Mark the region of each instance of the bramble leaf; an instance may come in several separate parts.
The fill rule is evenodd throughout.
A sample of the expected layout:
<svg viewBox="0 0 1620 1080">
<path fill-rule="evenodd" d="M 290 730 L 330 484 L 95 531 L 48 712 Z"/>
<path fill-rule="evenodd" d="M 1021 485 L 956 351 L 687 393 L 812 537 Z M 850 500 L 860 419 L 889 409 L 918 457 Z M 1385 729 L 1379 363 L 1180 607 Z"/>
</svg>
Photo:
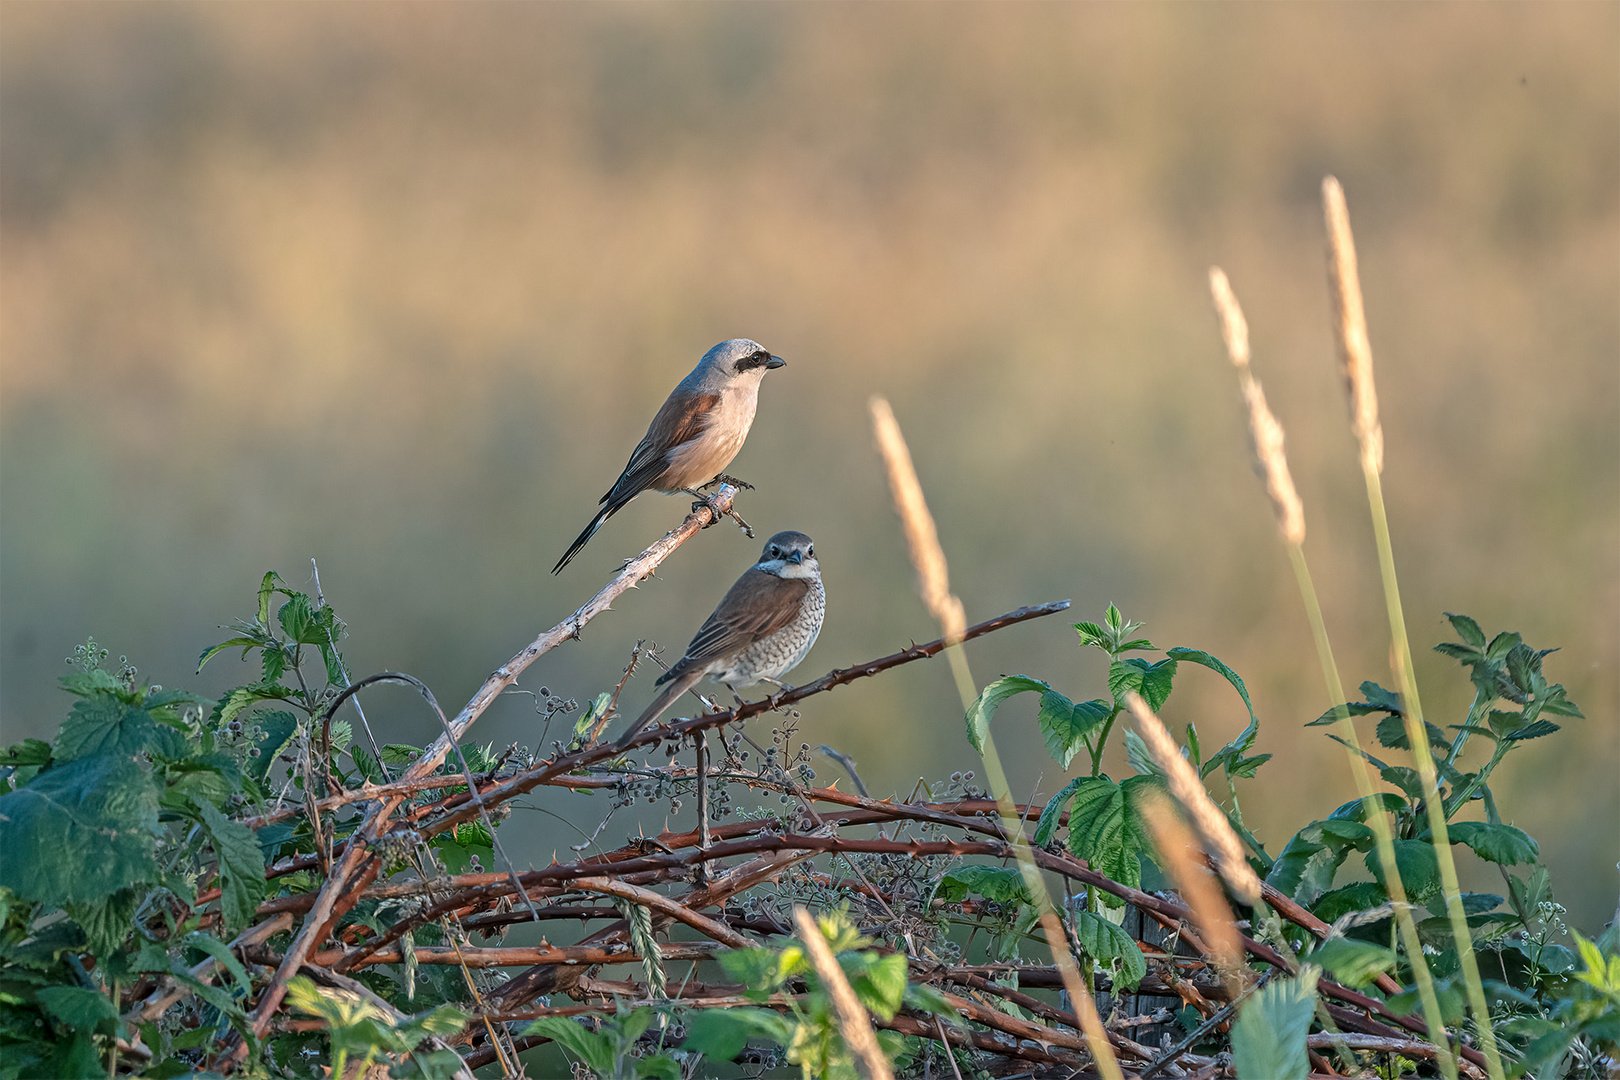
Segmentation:
<svg viewBox="0 0 1620 1080">
<path fill-rule="evenodd" d="M 1112 922 L 1089 911 L 1079 911 L 1074 926 L 1075 934 L 1085 952 L 1095 959 L 1102 961 L 1120 960 L 1120 968 L 1117 981 L 1125 992 L 1133 992 L 1147 973 L 1146 961 L 1138 945 L 1123 929 Z"/>
<path fill-rule="evenodd" d="M 1465 844 L 1484 860 L 1503 865 L 1534 863 L 1539 857 L 1539 844 L 1522 830 L 1508 824 L 1471 821 L 1449 823 L 1448 829 L 1451 842 Z"/>
<path fill-rule="evenodd" d="M 1126 691 L 1135 691 L 1151 709 L 1155 711 L 1160 709 L 1170 694 L 1177 665 L 1176 659 L 1168 658 L 1151 664 L 1140 658 L 1132 657 L 1112 662 L 1108 675 L 1109 688 L 1116 702 L 1122 701 Z"/>
<path fill-rule="evenodd" d="M 1021 674 L 998 679 L 985 686 L 966 713 L 966 720 L 968 739 L 975 750 L 982 752 L 985 735 L 991 718 L 1001 703 L 1009 697 L 1026 691 L 1049 692 L 1052 688 L 1046 683 Z"/>
<path fill-rule="evenodd" d="M 1303 1080 L 1311 1072 L 1305 1041 L 1315 1012 L 1316 988 L 1319 970 L 1307 965 L 1296 978 L 1272 982 L 1258 990 L 1242 1007 L 1231 1034 L 1233 1061 L 1239 1080 Z"/>
</svg>

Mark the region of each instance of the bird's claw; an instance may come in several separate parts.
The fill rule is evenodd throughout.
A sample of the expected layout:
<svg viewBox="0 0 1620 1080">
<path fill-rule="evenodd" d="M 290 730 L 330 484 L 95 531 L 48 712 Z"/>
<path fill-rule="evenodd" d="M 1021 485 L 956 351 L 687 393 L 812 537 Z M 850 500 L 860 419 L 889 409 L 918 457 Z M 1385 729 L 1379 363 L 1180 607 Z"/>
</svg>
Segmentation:
<svg viewBox="0 0 1620 1080">
<path fill-rule="evenodd" d="M 741 490 L 755 490 L 754 485 L 735 477 L 723 473 L 718 475 L 705 486 L 715 485 L 724 483 L 729 484 Z"/>
</svg>

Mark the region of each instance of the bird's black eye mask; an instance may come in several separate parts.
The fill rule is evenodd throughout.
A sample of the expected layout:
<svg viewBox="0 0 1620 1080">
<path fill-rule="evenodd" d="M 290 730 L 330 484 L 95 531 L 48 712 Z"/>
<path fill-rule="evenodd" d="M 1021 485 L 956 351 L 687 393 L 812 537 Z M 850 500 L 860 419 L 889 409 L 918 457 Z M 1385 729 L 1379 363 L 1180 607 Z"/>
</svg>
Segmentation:
<svg viewBox="0 0 1620 1080">
<path fill-rule="evenodd" d="M 751 369 L 768 365 L 773 358 L 767 350 L 762 349 L 736 361 L 735 370 L 740 373 Z"/>
</svg>

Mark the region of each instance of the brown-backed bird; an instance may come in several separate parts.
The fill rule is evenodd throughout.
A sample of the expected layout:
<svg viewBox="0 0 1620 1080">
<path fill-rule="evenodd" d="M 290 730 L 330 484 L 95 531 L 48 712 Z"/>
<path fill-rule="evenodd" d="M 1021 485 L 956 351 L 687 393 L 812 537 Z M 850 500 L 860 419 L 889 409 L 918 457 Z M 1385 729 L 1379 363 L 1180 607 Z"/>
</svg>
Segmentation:
<svg viewBox="0 0 1620 1080">
<path fill-rule="evenodd" d="M 556 574 L 580 551 L 606 520 L 642 492 L 650 489 L 666 493 L 692 490 L 718 477 L 741 449 L 755 416 L 759 386 L 765 372 L 783 366 L 786 362 L 750 339 L 731 339 L 714 346 L 668 396 L 613 487 L 599 501 L 602 507 L 553 568 Z"/>
<path fill-rule="evenodd" d="M 690 643 L 684 656 L 655 682 L 664 688 L 619 741 L 624 744 L 706 675 L 734 690 L 764 681 L 777 682 L 806 656 L 819 634 L 825 612 L 825 595 L 812 540 L 801 532 L 783 531 L 767 540 L 758 562 L 736 581 Z"/>
</svg>

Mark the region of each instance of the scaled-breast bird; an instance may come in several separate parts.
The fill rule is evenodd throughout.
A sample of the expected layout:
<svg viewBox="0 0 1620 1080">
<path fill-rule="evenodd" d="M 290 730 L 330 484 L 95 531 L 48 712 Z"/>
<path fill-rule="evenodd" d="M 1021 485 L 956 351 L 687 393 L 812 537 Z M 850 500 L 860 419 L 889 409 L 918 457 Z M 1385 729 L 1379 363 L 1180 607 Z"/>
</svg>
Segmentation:
<svg viewBox="0 0 1620 1080">
<path fill-rule="evenodd" d="M 825 610 L 825 593 L 811 537 L 796 531 L 783 531 L 769 538 L 758 561 L 737 580 L 691 641 L 683 657 L 655 681 L 663 689 L 619 741 L 622 746 L 706 675 L 734 691 L 763 681 L 776 683 L 806 656 L 820 632 Z"/>
<path fill-rule="evenodd" d="M 750 339 L 737 338 L 716 344 L 675 388 L 658 411 L 616 482 L 600 500 L 601 508 L 552 569 L 557 573 L 580 551 L 605 521 L 644 491 L 689 492 L 718 478 L 741 449 L 755 416 L 759 386 L 766 371 L 784 366 L 785 361 Z"/>
</svg>

